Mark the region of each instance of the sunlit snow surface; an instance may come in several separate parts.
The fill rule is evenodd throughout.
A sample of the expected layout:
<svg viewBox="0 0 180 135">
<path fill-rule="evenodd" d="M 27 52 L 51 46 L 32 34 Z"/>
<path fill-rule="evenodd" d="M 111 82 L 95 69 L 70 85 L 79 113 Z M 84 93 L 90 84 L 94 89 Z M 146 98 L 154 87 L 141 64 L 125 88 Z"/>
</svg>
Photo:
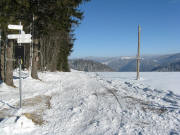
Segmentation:
<svg viewBox="0 0 180 135">
<path fill-rule="evenodd" d="M 140 82 L 139 80 L 138 83 L 145 84 L 150 87 L 153 88 L 153 87 L 157 89 L 164 90 L 168 90 L 173 92 L 179 95 L 180 95 L 180 72 L 143 72 L 141 73 L 140 74 Z M 106 73 L 97 73 L 101 76 L 106 80 L 118 80 L 123 82 L 128 81 L 134 82 L 132 81 L 135 80 L 136 80 L 136 73 L 134 72 L 108 72 Z M 138 82 L 137 81 L 133 81 L 136 82 Z"/>
<path fill-rule="evenodd" d="M 180 134 L 180 95 L 178 89 L 179 89 L 180 73 L 142 73 L 140 81 L 135 80 L 136 74 L 134 73 L 89 73 L 72 71 L 74 72 L 68 73 L 52 72 L 40 73 L 39 74 L 41 81 L 32 79 L 29 77 L 24 77 L 23 82 L 23 99 L 33 98 L 38 95 L 52 96 L 51 101 L 51 108 L 44 111 L 43 116 L 45 123 L 40 126 L 33 124 L 33 122 L 23 116 L 15 122 L 13 117 L 8 117 L 4 119 L 0 118 L 0 134 L 4 135 L 8 134 L 13 135 L 86 135 L 176 135 Z M 0 89 L 0 109 L 10 109 L 13 114 L 17 110 L 13 107 L 18 101 L 18 88 L 14 89 L 1 84 Z M 23 113 L 26 113 L 33 110 L 33 107 L 28 108 L 24 106 Z M 16 86 L 18 86 L 18 79 L 14 79 Z M 35 106 L 33 111 L 38 110 Z M 28 76 L 26 72 L 24 76 Z"/>
</svg>

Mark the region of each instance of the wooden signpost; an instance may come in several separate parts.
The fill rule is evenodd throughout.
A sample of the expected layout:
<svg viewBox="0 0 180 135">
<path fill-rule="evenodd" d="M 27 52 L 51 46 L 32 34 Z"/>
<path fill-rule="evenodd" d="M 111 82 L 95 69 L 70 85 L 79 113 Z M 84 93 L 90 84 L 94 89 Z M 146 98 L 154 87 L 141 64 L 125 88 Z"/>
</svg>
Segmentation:
<svg viewBox="0 0 180 135">
<path fill-rule="evenodd" d="M 138 27 L 138 47 L 137 60 L 137 78 L 135 79 L 139 80 L 140 78 L 140 72 L 139 74 L 140 68 L 140 34 L 141 28 L 139 24 Z"/>
</svg>

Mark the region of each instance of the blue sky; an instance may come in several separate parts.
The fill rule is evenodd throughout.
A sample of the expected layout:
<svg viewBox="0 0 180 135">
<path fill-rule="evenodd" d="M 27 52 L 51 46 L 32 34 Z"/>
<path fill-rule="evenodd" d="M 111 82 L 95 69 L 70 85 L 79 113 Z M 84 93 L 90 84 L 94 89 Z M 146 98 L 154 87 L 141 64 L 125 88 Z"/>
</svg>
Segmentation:
<svg viewBox="0 0 180 135">
<path fill-rule="evenodd" d="M 141 34 L 141 54 L 145 55 L 154 54 L 160 54 L 175 53 L 180 52 L 180 0 L 91 0 L 91 2 L 83 4 L 80 8 L 84 13 L 84 18 L 80 26 L 76 28 L 75 33 L 76 39 L 71 57 L 75 57 L 98 56 L 98 57 L 131 56 L 136 55 L 137 51 L 137 28 L 139 23 L 142 29 Z"/>
</svg>

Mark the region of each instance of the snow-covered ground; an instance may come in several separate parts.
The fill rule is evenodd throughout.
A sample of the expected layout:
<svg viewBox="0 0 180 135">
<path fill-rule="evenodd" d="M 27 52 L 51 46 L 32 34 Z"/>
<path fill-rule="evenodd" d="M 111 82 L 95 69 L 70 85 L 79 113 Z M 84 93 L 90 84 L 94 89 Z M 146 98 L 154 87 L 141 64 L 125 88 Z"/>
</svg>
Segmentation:
<svg viewBox="0 0 180 135">
<path fill-rule="evenodd" d="M 180 134 L 180 96 L 178 92 L 179 87 L 178 82 L 180 74 L 178 73 L 142 73 L 142 79 L 139 81 L 135 80 L 135 73 L 88 73 L 74 71 L 70 73 L 53 72 L 39 73 L 40 80 L 32 80 L 24 71 L 23 88 L 23 110 L 18 110 L 19 95 L 18 88 L 11 88 L 3 84 L 0 85 L 0 135 L 176 135 Z M 18 86 L 18 79 L 16 71 L 14 81 L 16 86 Z"/>
<path fill-rule="evenodd" d="M 145 84 L 150 87 L 162 90 L 167 90 L 172 91 L 177 94 L 180 95 L 180 72 L 144 72 L 140 73 L 141 78 L 139 82 Z M 129 81 L 133 82 L 137 82 L 136 79 L 136 73 L 134 72 L 110 72 L 102 73 L 102 72 L 97 74 L 101 75 L 104 79 L 109 80 L 118 80 L 122 82 Z"/>
</svg>

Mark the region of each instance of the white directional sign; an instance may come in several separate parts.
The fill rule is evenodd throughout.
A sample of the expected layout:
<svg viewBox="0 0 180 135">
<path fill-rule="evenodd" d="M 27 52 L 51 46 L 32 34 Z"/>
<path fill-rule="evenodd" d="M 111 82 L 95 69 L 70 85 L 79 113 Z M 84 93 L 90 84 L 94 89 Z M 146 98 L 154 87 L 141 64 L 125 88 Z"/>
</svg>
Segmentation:
<svg viewBox="0 0 180 135">
<path fill-rule="evenodd" d="M 10 34 L 6 37 L 8 37 L 8 39 L 18 39 L 20 36 L 20 34 Z"/>
<path fill-rule="evenodd" d="M 9 34 L 8 37 L 8 39 L 12 39 L 25 38 L 26 39 L 27 38 L 31 38 L 33 36 L 30 34 Z"/>
<path fill-rule="evenodd" d="M 23 30 L 23 26 L 21 25 L 10 25 L 12 24 L 8 25 L 8 29 L 17 30 Z"/>
<path fill-rule="evenodd" d="M 31 38 L 18 38 L 17 41 L 17 43 L 31 43 L 32 42 Z"/>
<path fill-rule="evenodd" d="M 6 37 L 8 37 L 8 39 L 16 39 L 21 35 L 17 34 L 10 34 Z"/>
<path fill-rule="evenodd" d="M 21 31 L 20 32 L 20 34 L 10 34 L 7 36 L 9 40 L 10 39 L 16 39 L 17 41 L 17 43 L 31 43 L 32 41 L 31 37 L 33 36 L 30 34 L 25 34 L 25 32 L 23 31 L 23 27 L 20 22 L 20 25 L 10 25 L 12 24 L 8 25 L 8 29 L 17 30 Z"/>
<path fill-rule="evenodd" d="M 26 33 L 22 30 L 21 33 L 23 35 Z"/>
</svg>

